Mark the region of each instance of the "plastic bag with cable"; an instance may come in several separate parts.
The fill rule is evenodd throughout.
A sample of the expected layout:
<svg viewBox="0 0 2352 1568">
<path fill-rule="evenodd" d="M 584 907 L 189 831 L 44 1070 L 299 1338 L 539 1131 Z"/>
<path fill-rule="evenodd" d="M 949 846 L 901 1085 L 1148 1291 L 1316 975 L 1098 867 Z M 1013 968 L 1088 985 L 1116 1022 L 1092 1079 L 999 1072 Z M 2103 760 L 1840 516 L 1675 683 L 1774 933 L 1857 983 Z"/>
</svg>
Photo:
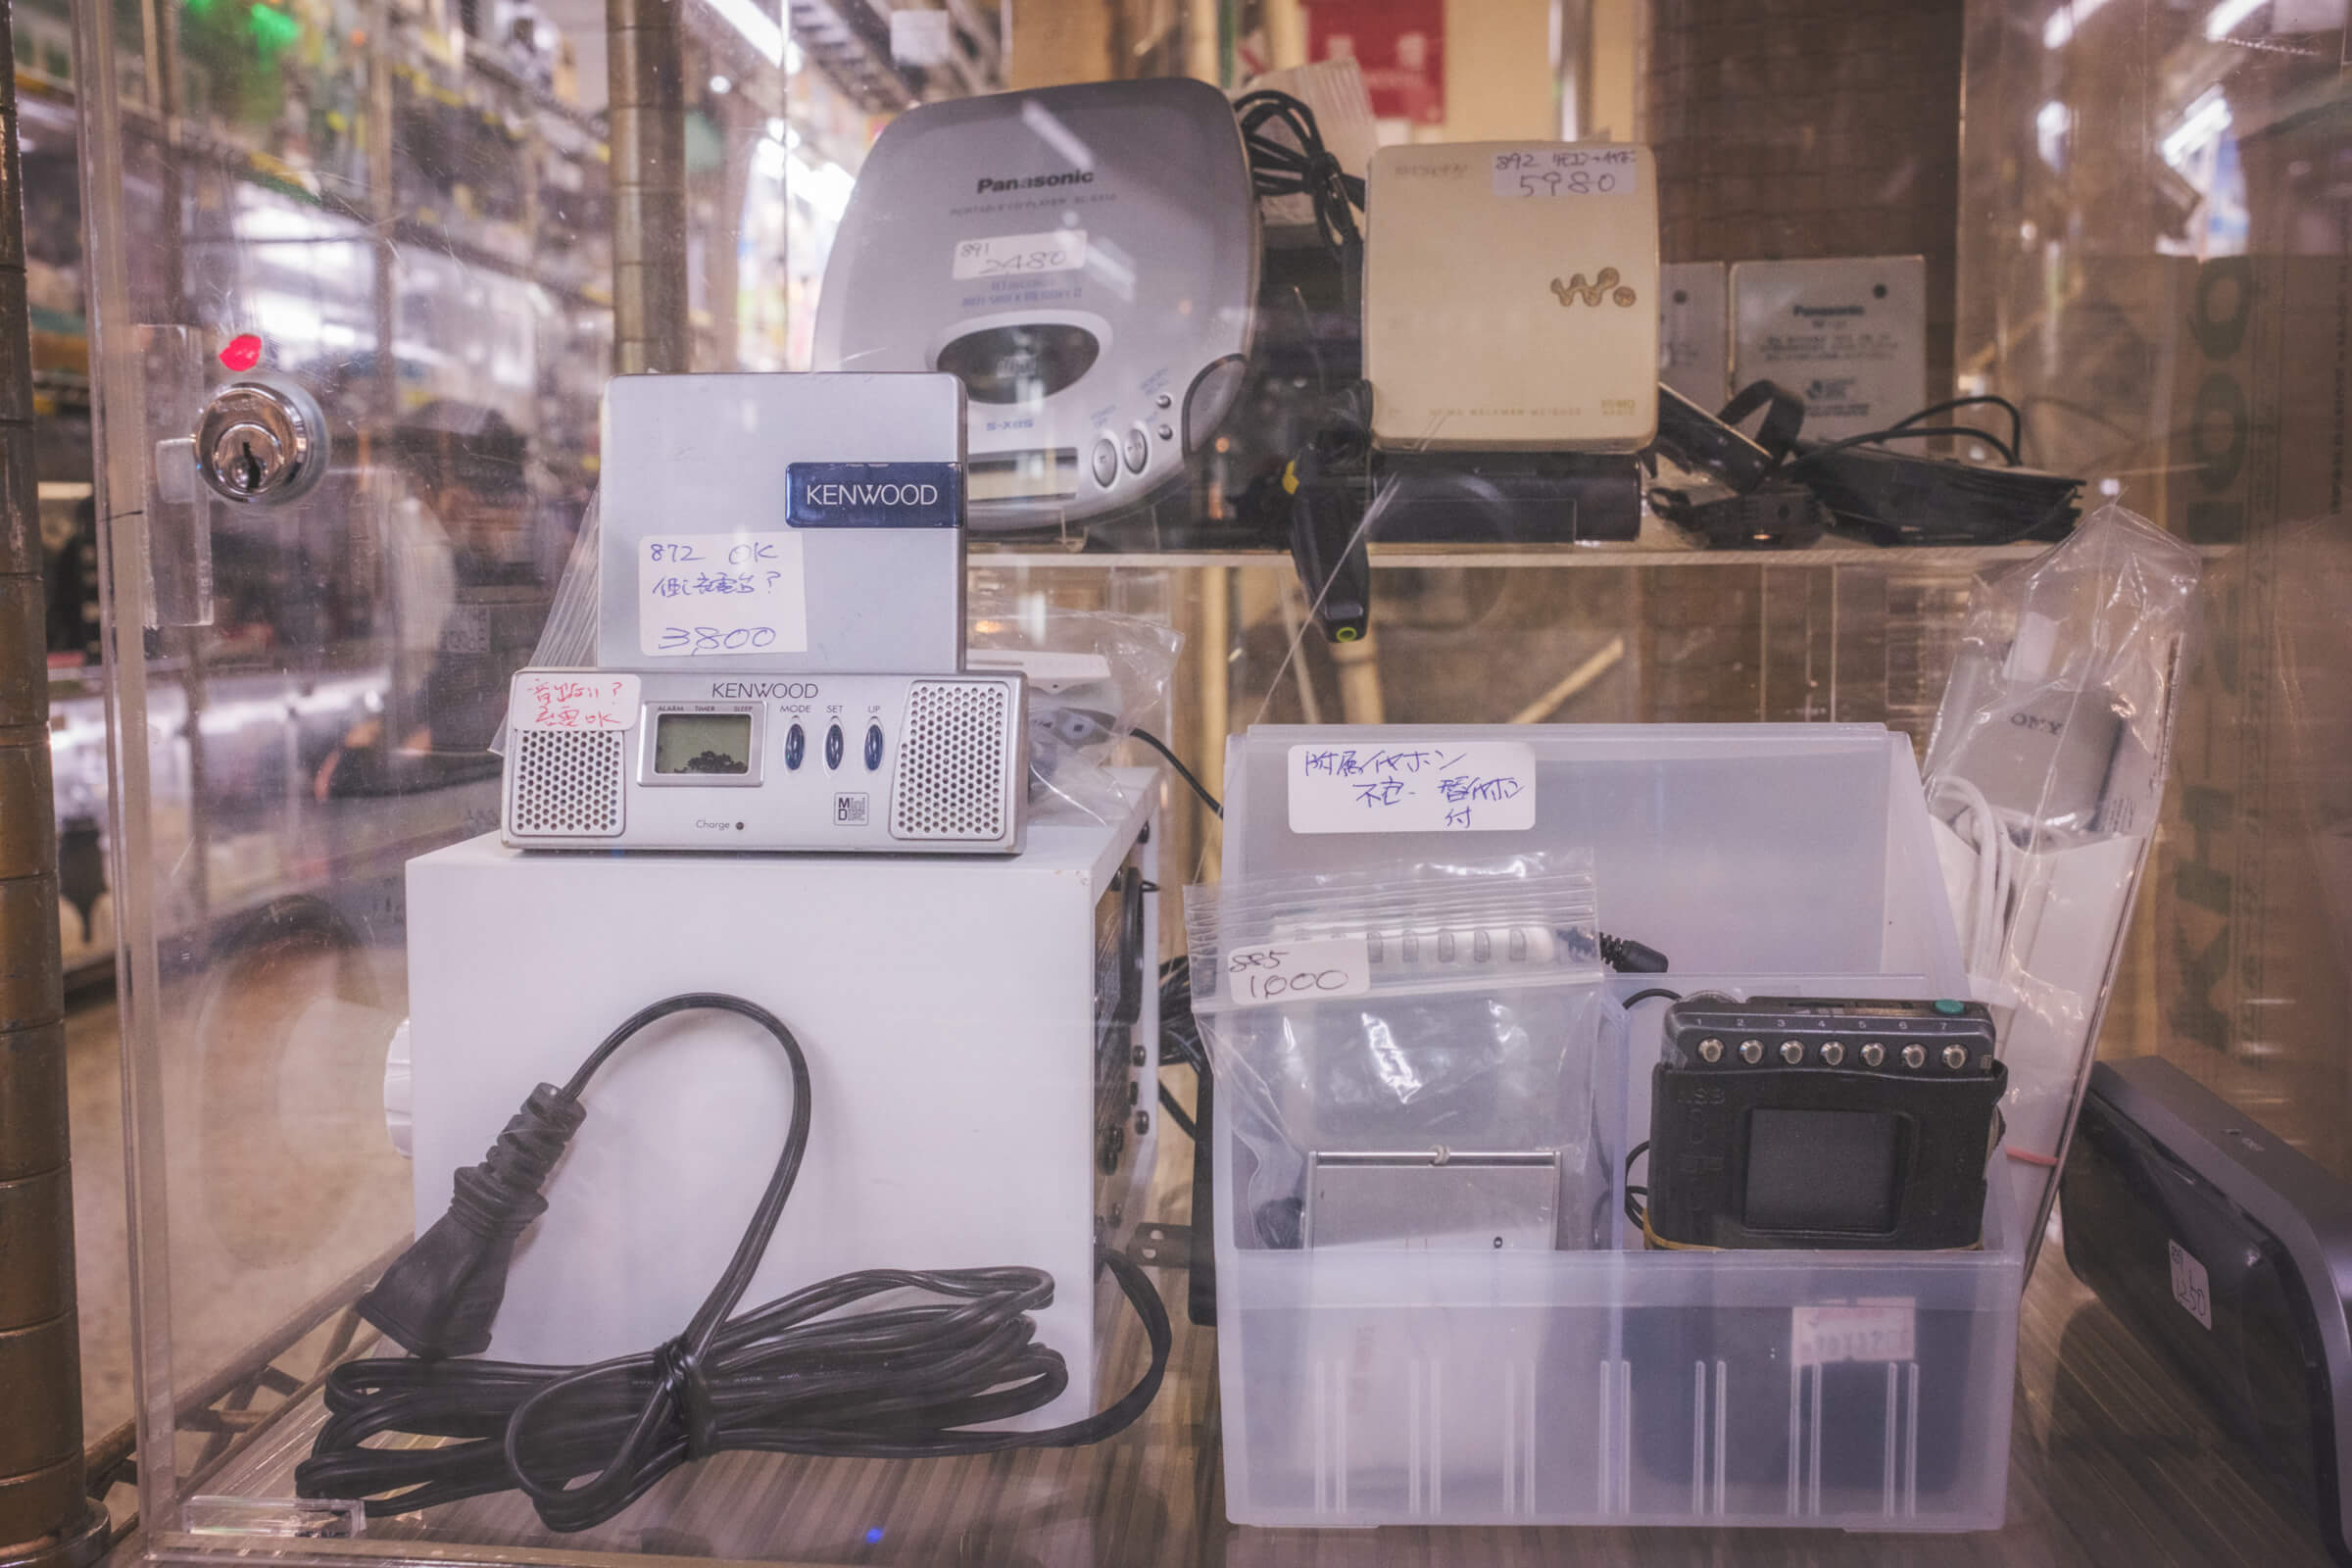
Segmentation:
<svg viewBox="0 0 2352 1568">
<path fill-rule="evenodd" d="M 2010 1084 L 2003 1107 L 2017 1213 L 2033 1246 L 2042 1232 L 2161 804 L 2185 648 L 2192 634 L 2200 561 L 2193 548 L 2112 503 L 2040 557 L 1979 577 L 1958 658 L 1928 749 L 1926 784 L 1948 894 L 1977 999 L 1993 1008 Z"/>
<path fill-rule="evenodd" d="M 967 614 L 967 662 L 972 669 L 1020 670 L 1028 679 L 1030 801 L 1033 819 L 1114 821 L 1124 812 L 1127 799 L 1106 761 L 1122 740 L 1164 715 L 1183 637 L 1167 626 L 1117 612 L 1058 609 L 1029 595 L 977 601 Z"/>
</svg>

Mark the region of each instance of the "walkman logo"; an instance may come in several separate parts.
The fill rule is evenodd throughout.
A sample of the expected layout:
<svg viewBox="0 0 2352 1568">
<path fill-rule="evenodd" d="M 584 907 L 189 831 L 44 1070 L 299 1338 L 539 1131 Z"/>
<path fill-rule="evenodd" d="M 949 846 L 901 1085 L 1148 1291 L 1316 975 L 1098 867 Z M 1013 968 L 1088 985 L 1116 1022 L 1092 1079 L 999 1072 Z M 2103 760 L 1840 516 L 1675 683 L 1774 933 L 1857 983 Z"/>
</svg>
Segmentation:
<svg viewBox="0 0 2352 1568">
<path fill-rule="evenodd" d="M 1613 268 L 1602 268 L 1592 283 L 1588 284 L 1583 273 L 1574 273 L 1566 283 L 1555 277 L 1548 286 L 1563 308 L 1580 302 L 1591 307 L 1600 307 L 1605 296 L 1619 308 L 1630 308 L 1638 302 L 1636 289 L 1621 284 L 1619 270 Z"/>
<path fill-rule="evenodd" d="M 863 528 L 955 528 L 962 519 L 961 468 L 954 463 L 795 463 L 788 465 L 788 523 L 795 527 Z"/>
<path fill-rule="evenodd" d="M 976 181 L 975 194 L 987 194 L 1028 189 L 1054 187 L 1094 182 L 1095 172 L 1091 170 L 1072 170 L 1051 173 L 1001 179 L 983 176 Z"/>
<path fill-rule="evenodd" d="M 1792 314 L 1799 318 L 1810 318 L 1861 317 L 1866 314 L 1866 308 L 1860 304 L 1819 307 L 1796 304 L 1792 306 Z"/>
</svg>

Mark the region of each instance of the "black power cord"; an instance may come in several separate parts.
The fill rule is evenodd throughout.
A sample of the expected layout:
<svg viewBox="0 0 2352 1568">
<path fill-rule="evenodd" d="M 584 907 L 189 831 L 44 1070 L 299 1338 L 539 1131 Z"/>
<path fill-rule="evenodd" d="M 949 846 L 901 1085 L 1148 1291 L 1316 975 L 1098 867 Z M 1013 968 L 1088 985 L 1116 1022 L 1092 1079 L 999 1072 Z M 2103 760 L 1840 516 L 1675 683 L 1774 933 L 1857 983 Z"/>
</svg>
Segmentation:
<svg viewBox="0 0 2352 1568">
<path fill-rule="evenodd" d="M 1147 729 L 1137 727 L 1130 730 L 1130 735 L 1155 751 L 1174 770 L 1214 815 L 1222 819 L 1222 808 L 1220 803 L 1167 745 Z"/>
<path fill-rule="evenodd" d="M 564 1088 L 539 1085 L 481 1165 L 458 1173 L 452 1209 L 394 1263 L 358 1309 L 416 1357 L 350 1360 L 326 1378 L 327 1420 L 295 1476 L 301 1496 L 365 1497 L 369 1515 L 400 1513 L 508 1489 L 524 1492 L 549 1529 L 582 1531 L 613 1517 L 681 1463 L 732 1449 L 840 1456 L 925 1457 L 1092 1444 L 1128 1427 L 1151 1402 L 1164 1378 L 1173 1333 L 1155 1290 L 1124 1255 L 1098 1250 L 1142 1319 L 1152 1349 L 1150 1368 L 1119 1401 L 1084 1419 L 1045 1431 L 968 1431 L 1048 1405 L 1069 1383 L 1062 1355 L 1037 1342 L 1033 1312 L 1053 1302 L 1054 1280 L 1034 1267 L 856 1271 L 816 1283 L 737 1317 L 734 1309 L 765 1252 L 802 1164 L 811 1122 L 808 1061 L 792 1032 L 768 1010 L 732 995 L 693 992 L 647 1005 L 607 1036 Z M 547 1206 L 539 1189 L 586 1113 L 578 1098 L 601 1065 L 649 1023 L 677 1012 L 706 1008 L 732 1011 L 760 1024 L 786 1054 L 792 1077 L 793 1109 L 780 1160 L 729 1264 L 678 1338 L 655 1349 L 576 1368 L 455 1358 L 486 1348 L 514 1241 Z M 451 1440 L 436 1447 L 376 1448 L 366 1444 L 386 1432 Z M 847 1308 L 908 1291 L 937 1298 L 852 1312 Z"/>
<path fill-rule="evenodd" d="M 1309 196 L 1322 239 L 1353 275 L 1360 275 L 1361 233 L 1353 214 L 1365 207 L 1365 180 L 1346 173 L 1337 157 L 1326 149 L 1312 108 L 1297 97 L 1268 88 L 1245 94 L 1234 103 L 1256 194 L 1261 197 L 1302 194 Z M 1291 140 L 1269 134 L 1269 125 L 1282 124 Z"/>
</svg>

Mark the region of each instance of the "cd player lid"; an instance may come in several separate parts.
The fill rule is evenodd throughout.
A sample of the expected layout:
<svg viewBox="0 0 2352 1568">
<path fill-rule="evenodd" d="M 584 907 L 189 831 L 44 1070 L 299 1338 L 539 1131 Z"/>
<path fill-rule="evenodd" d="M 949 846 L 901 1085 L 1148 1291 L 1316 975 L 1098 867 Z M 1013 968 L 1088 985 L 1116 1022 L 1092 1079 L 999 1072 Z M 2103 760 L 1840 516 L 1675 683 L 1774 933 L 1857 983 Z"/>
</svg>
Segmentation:
<svg viewBox="0 0 2352 1568">
<path fill-rule="evenodd" d="M 911 311 L 929 318 L 928 341 L 945 322 L 1001 307 L 966 308 L 969 285 L 949 276 L 952 249 L 965 240 L 1070 227 L 1087 229 L 1089 260 L 1079 270 L 1080 308 L 1200 339 L 1208 357 L 1246 351 L 1257 262 L 1255 196 L 1238 125 L 1225 95 L 1203 81 L 1172 77 L 1078 84 L 958 99 L 910 109 L 886 127 L 866 157 L 838 228 L 817 305 L 815 364 L 846 368 L 897 367 L 912 347 Z"/>
</svg>

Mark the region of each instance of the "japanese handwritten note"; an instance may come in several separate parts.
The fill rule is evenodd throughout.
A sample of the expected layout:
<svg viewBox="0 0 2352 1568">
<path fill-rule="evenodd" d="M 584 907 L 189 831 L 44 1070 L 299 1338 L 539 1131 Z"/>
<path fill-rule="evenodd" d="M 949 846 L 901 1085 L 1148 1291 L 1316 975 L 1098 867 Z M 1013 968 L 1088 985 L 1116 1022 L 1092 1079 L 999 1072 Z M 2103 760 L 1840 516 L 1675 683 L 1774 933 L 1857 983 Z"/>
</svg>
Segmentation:
<svg viewBox="0 0 2352 1568">
<path fill-rule="evenodd" d="M 1532 747 L 1522 742 L 1390 743 L 1295 745 L 1289 751 L 1288 807 L 1290 829 L 1304 834 L 1525 830 L 1535 825 L 1536 769 Z"/>
<path fill-rule="evenodd" d="M 1630 195 L 1638 189 L 1639 157 L 1632 147 L 1591 147 L 1559 146 L 1497 151 L 1492 155 L 1492 189 L 1495 195 L 1515 198 Z"/>
<path fill-rule="evenodd" d="M 640 650 L 647 656 L 718 658 L 808 650 L 802 536 L 794 531 L 649 536 L 638 543 Z"/>
<path fill-rule="evenodd" d="M 637 675 L 583 671 L 523 671 L 516 675 L 511 695 L 509 720 L 511 729 L 628 730 L 636 724 L 640 709 L 640 681 Z"/>
</svg>

